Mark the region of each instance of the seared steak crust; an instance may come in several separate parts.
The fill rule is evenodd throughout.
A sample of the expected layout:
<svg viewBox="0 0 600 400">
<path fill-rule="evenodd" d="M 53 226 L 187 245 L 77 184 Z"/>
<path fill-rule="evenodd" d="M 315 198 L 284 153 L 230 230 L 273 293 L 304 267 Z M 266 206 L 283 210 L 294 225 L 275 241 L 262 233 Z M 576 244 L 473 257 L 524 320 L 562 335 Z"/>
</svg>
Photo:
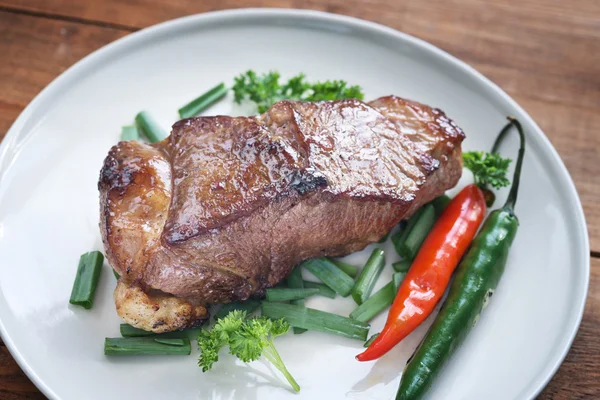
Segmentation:
<svg viewBox="0 0 600 400">
<path fill-rule="evenodd" d="M 173 295 L 190 304 L 227 302 L 245 299 L 282 280 L 299 261 L 316 256 L 338 256 L 357 251 L 378 240 L 403 218 L 456 184 L 461 174 L 461 143 L 465 135 L 442 111 L 390 95 L 367 104 L 357 100 L 310 103 L 283 101 L 276 104 L 264 114 L 256 117 L 201 117 L 182 120 L 175 124 L 170 137 L 154 146 L 137 142 L 122 142 L 112 148 L 104 163 L 99 180 L 101 229 L 108 260 L 128 285 Z"/>
</svg>

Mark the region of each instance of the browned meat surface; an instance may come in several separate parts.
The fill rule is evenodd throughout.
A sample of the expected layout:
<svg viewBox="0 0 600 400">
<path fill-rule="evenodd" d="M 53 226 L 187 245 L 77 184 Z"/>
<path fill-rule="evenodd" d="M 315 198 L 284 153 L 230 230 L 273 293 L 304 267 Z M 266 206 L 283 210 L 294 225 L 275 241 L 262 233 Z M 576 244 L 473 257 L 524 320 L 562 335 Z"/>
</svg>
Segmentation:
<svg viewBox="0 0 600 400">
<path fill-rule="evenodd" d="M 157 331 L 171 330 L 195 324 L 206 316 L 202 304 L 242 300 L 280 282 L 301 260 L 318 256 L 339 256 L 360 250 L 384 236 L 392 227 L 419 207 L 455 185 L 461 174 L 461 143 L 465 135 L 442 111 L 392 96 L 378 99 L 368 104 L 355 100 L 313 103 L 281 101 L 261 116 L 236 118 L 224 116 L 192 118 L 176 122 L 169 138 L 158 144 L 150 145 L 137 142 L 122 142 L 112 148 L 104 163 L 99 182 L 101 229 L 108 260 L 122 277 L 115 295 L 121 316 L 130 324 Z M 147 297 L 176 296 L 157 311 L 148 298 L 137 302 L 138 319 L 122 305 L 124 299 L 140 299 L 141 293 L 152 293 Z M 165 319 L 165 307 L 178 311 L 180 318 Z"/>
</svg>

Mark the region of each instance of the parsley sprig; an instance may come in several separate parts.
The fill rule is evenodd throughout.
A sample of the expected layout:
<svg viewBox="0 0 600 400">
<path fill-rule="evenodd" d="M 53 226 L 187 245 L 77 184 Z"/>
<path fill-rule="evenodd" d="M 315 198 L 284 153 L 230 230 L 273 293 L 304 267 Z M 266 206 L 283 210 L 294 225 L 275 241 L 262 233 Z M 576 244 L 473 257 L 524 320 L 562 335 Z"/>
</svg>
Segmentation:
<svg viewBox="0 0 600 400">
<path fill-rule="evenodd" d="M 246 363 L 256 360 L 263 356 L 275 366 L 284 375 L 295 391 L 299 391 L 300 387 L 287 369 L 275 347 L 273 341 L 275 337 L 283 335 L 289 331 L 290 325 L 282 319 L 274 320 L 264 317 L 251 318 L 247 319 L 246 311 L 234 310 L 222 318 L 218 319 L 212 330 L 203 329 L 198 337 L 198 346 L 201 351 L 198 362 L 204 373 L 210 370 L 215 362 L 219 360 L 219 350 L 228 345 L 230 353 Z"/>
<path fill-rule="evenodd" d="M 363 99 L 364 95 L 359 86 L 348 86 L 348 83 L 342 80 L 338 80 L 310 83 L 306 81 L 304 73 L 291 78 L 285 83 L 280 83 L 280 73 L 273 71 L 258 76 L 254 71 L 250 70 L 235 78 L 233 87 L 234 101 L 239 104 L 246 99 L 256 103 L 259 113 L 267 111 L 270 106 L 279 101 L 284 100 L 320 101 L 352 98 Z"/>
<path fill-rule="evenodd" d="M 502 158 L 498 153 L 490 153 L 479 151 L 472 151 L 463 153 L 464 166 L 472 172 L 474 177 L 475 182 L 478 186 L 482 187 L 488 184 L 497 189 L 507 186 L 511 183 L 507 177 L 506 177 L 510 163 L 512 160 L 508 158 Z"/>
</svg>

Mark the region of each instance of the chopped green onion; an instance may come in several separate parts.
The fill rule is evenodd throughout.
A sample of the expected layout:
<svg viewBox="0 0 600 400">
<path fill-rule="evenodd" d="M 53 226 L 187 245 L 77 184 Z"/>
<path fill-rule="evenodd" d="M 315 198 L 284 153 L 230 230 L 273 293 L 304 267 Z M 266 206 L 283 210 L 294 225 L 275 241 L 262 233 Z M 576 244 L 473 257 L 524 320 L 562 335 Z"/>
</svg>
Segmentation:
<svg viewBox="0 0 600 400">
<path fill-rule="evenodd" d="M 139 140 L 140 138 L 139 132 L 136 126 L 124 126 L 122 127 L 121 136 L 121 140 L 124 141 L 135 140 Z"/>
<path fill-rule="evenodd" d="M 406 275 L 406 273 L 400 272 L 393 274 L 393 282 L 396 290 L 397 292 Z"/>
<path fill-rule="evenodd" d="M 451 200 L 451 198 L 445 194 L 440 196 L 433 200 L 430 204 L 432 204 L 434 208 L 436 213 L 436 217 L 439 217 L 446 207 Z"/>
<path fill-rule="evenodd" d="M 401 272 L 406 273 L 409 269 L 413 261 L 409 260 L 400 260 L 402 261 L 394 262 L 392 265 L 393 269 L 397 272 Z"/>
<path fill-rule="evenodd" d="M 187 118 L 192 117 L 198 114 L 216 102 L 227 94 L 228 89 L 226 88 L 224 83 L 220 83 L 220 84 L 214 87 L 200 96 L 188 103 L 178 110 L 179 114 L 181 118 Z"/>
<path fill-rule="evenodd" d="M 318 293 L 318 289 L 303 289 L 281 288 L 270 288 L 266 290 L 266 299 L 269 301 L 278 302 L 296 300 L 303 299 L 309 297 Z"/>
<path fill-rule="evenodd" d="M 74 305 L 78 305 L 88 309 L 92 308 L 94 296 L 98 283 L 104 259 L 103 255 L 98 251 L 93 251 L 83 254 L 80 258 L 77 272 L 69 302 Z"/>
<path fill-rule="evenodd" d="M 412 229 L 416 224 L 422 214 L 424 210 L 424 207 L 420 207 L 411 217 L 403 226 L 404 227 L 392 236 L 392 242 L 394 246 L 397 253 L 402 256 L 401 251 L 402 251 L 402 247 Z"/>
<path fill-rule="evenodd" d="M 142 329 L 136 328 L 128 324 L 121 324 L 120 327 L 120 332 L 121 336 L 126 337 L 137 337 L 152 336 L 156 335 L 155 333 L 151 331 L 147 331 Z"/>
<path fill-rule="evenodd" d="M 399 244 L 397 250 L 400 255 L 406 259 L 414 259 L 426 237 L 433 226 L 435 224 L 436 218 L 435 208 L 430 204 L 423 207 L 423 211 L 403 242 Z"/>
<path fill-rule="evenodd" d="M 330 298 L 335 298 L 337 293 L 326 285 L 321 283 L 308 281 L 304 281 L 303 283 L 305 288 L 309 288 L 318 289 L 317 295 L 318 295 Z"/>
<path fill-rule="evenodd" d="M 138 128 L 146 137 L 151 143 L 155 143 L 161 141 L 167 137 L 167 133 L 155 122 L 148 112 L 142 111 L 136 115 L 135 120 L 136 124 Z"/>
<path fill-rule="evenodd" d="M 234 310 L 246 311 L 248 315 L 249 315 L 258 309 L 260 305 L 260 301 L 252 299 L 241 302 L 234 302 L 225 304 L 213 315 L 214 321 L 220 318 L 224 318 L 230 312 Z"/>
<path fill-rule="evenodd" d="M 332 262 L 340 269 L 348 275 L 353 278 L 355 278 L 358 274 L 358 268 L 355 266 L 346 263 L 337 259 L 331 258 L 327 258 L 328 260 Z"/>
<path fill-rule="evenodd" d="M 404 240 L 403 236 L 406 235 L 407 228 L 408 222 L 403 220 L 399 222 L 398 227 L 399 229 L 391 236 L 391 240 L 395 248 L 396 247 L 397 247 L 401 240 L 403 241 Z"/>
<path fill-rule="evenodd" d="M 348 296 L 354 286 L 354 280 L 339 268 L 330 260 L 326 258 L 319 258 L 305 261 L 302 265 L 325 284 L 344 297 Z"/>
<path fill-rule="evenodd" d="M 402 279 L 404 275 L 403 273 L 396 273 L 393 280 L 380 289 L 365 301 L 350 314 L 350 318 L 363 322 L 367 322 L 391 305 L 396 295 L 397 290 L 394 282 L 397 280 L 396 275 L 402 275 Z"/>
<path fill-rule="evenodd" d="M 319 331 L 362 340 L 366 340 L 370 326 L 368 324 L 330 313 L 322 311 L 295 305 L 280 303 L 262 302 L 262 315 L 272 319 L 277 319 L 284 318 L 290 325 L 310 330 Z"/>
<path fill-rule="evenodd" d="M 304 289 L 305 287 L 304 282 L 302 278 L 302 270 L 300 266 L 294 268 L 286 280 L 289 288 L 296 289 Z M 299 299 L 291 301 L 291 303 L 300 306 L 304 306 L 305 304 L 304 299 Z M 292 328 L 294 334 L 299 334 L 303 333 L 308 330 L 296 327 Z"/>
<path fill-rule="evenodd" d="M 113 274 L 117 280 L 120 278 L 120 274 L 117 273 L 116 270 L 112 269 L 113 273 Z"/>
<path fill-rule="evenodd" d="M 130 337 L 126 338 L 106 338 L 104 345 L 104 354 L 107 355 L 189 355 L 191 352 L 191 346 L 188 338 L 180 339 L 183 343 L 182 345 L 167 344 L 159 342 L 154 338 L 135 338 Z"/>
<path fill-rule="evenodd" d="M 364 343 L 364 347 L 366 348 L 370 346 L 373 341 L 381 334 L 379 333 L 375 333 Z"/>
<path fill-rule="evenodd" d="M 158 343 L 165 344 L 173 346 L 185 346 L 186 342 L 187 339 L 189 344 L 189 339 L 175 338 L 164 338 L 156 337 L 158 338 L 154 338 L 154 341 Z"/>
<path fill-rule="evenodd" d="M 383 287 L 350 313 L 350 317 L 358 321 L 367 322 L 377 315 L 379 313 L 392 304 L 395 294 L 394 287 L 394 283 L 390 282 Z"/>
<path fill-rule="evenodd" d="M 122 126 L 121 131 L 120 140 L 123 141 L 136 140 L 140 140 L 140 136 L 138 128 L 134 125 L 130 125 L 126 126 Z"/>
<path fill-rule="evenodd" d="M 153 332 L 144 330 L 142 329 L 136 328 L 128 324 L 120 324 L 120 330 L 121 336 L 126 337 L 147 337 L 170 338 L 185 338 L 183 337 L 193 338 L 197 337 L 198 333 L 202 329 L 199 327 L 176 331 L 157 334 Z"/>
<path fill-rule="evenodd" d="M 381 273 L 385 264 L 385 257 L 383 249 L 376 248 L 373 251 L 365 266 L 361 272 L 352 290 L 352 297 L 358 305 L 362 304 L 370 295 L 372 291 L 377 279 Z"/>
</svg>

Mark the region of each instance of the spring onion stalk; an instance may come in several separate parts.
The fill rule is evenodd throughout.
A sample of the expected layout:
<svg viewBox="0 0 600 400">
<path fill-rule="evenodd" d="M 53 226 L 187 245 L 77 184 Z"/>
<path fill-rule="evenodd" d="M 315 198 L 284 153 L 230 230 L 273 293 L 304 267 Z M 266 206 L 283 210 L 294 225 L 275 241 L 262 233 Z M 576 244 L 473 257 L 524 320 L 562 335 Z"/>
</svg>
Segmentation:
<svg viewBox="0 0 600 400">
<path fill-rule="evenodd" d="M 120 324 L 120 332 L 121 336 L 126 337 L 140 337 L 153 336 L 157 335 L 155 333 L 151 331 L 147 331 L 142 329 L 136 328 L 128 324 Z"/>
<path fill-rule="evenodd" d="M 340 269 L 337 265 L 327 258 L 319 258 L 305 261 L 302 266 L 308 270 L 325 284 L 339 294 L 344 297 L 348 296 L 354 286 L 354 280 L 347 274 Z"/>
<path fill-rule="evenodd" d="M 127 338 L 105 338 L 104 351 L 104 355 L 190 355 L 191 351 L 190 341 L 188 338 L 180 339 L 176 339 L 178 342 L 166 343 L 167 339 L 157 339 L 152 337 L 140 338 L 135 338 L 129 337 Z"/>
<path fill-rule="evenodd" d="M 189 339 L 177 338 L 165 338 L 157 337 L 153 339 L 155 340 L 154 341 L 158 343 L 165 344 L 173 346 L 185 346 L 186 344 L 186 340 L 188 341 L 187 343 L 189 343 Z"/>
<path fill-rule="evenodd" d="M 303 284 L 305 288 L 309 288 L 318 289 L 317 295 L 318 295 L 330 298 L 335 298 L 337 293 L 326 285 L 321 283 L 308 281 L 304 281 Z"/>
<path fill-rule="evenodd" d="M 201 329 L 200 327 L 192 328 L 170 332 L 168 332 L 157 334 L 153 332 L 140 329 L 134 327 L 128 324 L 120 324 L 120 332 L 122 337 L 143 337 L 166 338 L 195 338 L 198 334 Z"/>
<path fill-rule="evenodd" d="M 400 286 L 406 275 L 406 273 L 402 272 L 398 272 L 393 275 L 393 281 L 396 291 L 398 290 Z"/>
<path fill-rule="evenodd" d="M 122 126 L 121 136 L 121 140 L 124 141 L 135 140 L 139 140 L 140 138 L 139 132 L 136 126 L 124 126 L 123 128 Z"/>
<path fill-rule="evenodd" d="M 401 272 L 406 273 L 409 269 L 413 261 L 409 260 L 400 260 L 402 261 L 394 262 L 392 265 L 393 269 L 397 272 Z"/>
<path fill-rule="evenodd" d="M 94 296 L 98 283 L 101 272 L 104 259 L 103 255 L 98 251 L 94 251 L 83 254 L 80 258 L 77 272 L 69 302 L 74 305 L 78 305 L 88 309 L 92 308 Z"/>
<path fill-rule="evenodd" d="M 384 286 L 365 301 L 350 314 L 350 318 L 366 323 L 377 315 L 391 305 L 396 295 L 397 290 L 395 282 L 401 278 L 402 280 L 405 274 L 401 273 L 396 273 L 393 280 Z M 395 277 L 399 275 L 399 279 Z"/>
<path fill-rule="evenodd" d="M 383 249 L 375 248 L 361 272 L 352 290 L 352 297 L 358 305 L 362 304 L 370 295 L 377 279 L 381 273 L 385 264 L 385 255 Z"/>
<path fill-rule="evenodd" d="M 332 258 L 328 258 L 328 260 L 332 262 L 340 269 L 348 275 L 353 278 L 355 278 L 358 274 L 359 269 L 357 267 L 344 262 L 337 259 Z"/>
<path fill-rule="evenodd" d="M 260 305 L 260 301 L 252 299 L 241 302 L 235 302 L 224 304 L 213 316 L 214 320 L 221 318 L 223 318 L 231 312 L 231 311 L 236 310 L 245 311 L 249 315 L 258 309 Z"/>
<path fill-rule="evenodd" d="M 408 221 L 401 225 L 401 229 L 392 236 L 392 242 L 394 246 L 397 253 L 402 256 L 401 251 L 402 246 L 412 229 L 415 225 L 419 219 L 424 210 L 424 207 L 419 208 L 411 217 Z"/>
<path fill-rule="evenodd" d="M 367 322 L 392 304 L 395 294 L 394 285 L 392 281 L 384 286 L 358 307 L 350 313 L 350 317 L 361 322 Z"/>
<path fill-rule="evenodd" d="M 360 340 L 366 340 L 370 325 L 353 319 L 322 311 L 290 304 L 267 302 L 262 302 L 262 315 L 272 319 L 277 319 L 284 318 L 290 325 L 310 330 L 325 332 Z"/>
<path fill-rule="evenodd" d="M 296 289 L 304 289 L 305 287 L 304 282 L 302 278 L 302 271 L 301 267 L 297 267 L 291 272 L 287 279 L 287 284 L 289 288 Z M 291 300 L 291 304 L 297 305 L 303 307 L 305 304 L 304 299 Z M 292 327 L 293 333 L 296 334 L 300 334 L 305 332 L 308 330 L 296 327 Z"/>
<path fill-rule="evenodd" d="M 399 244 L 397 250 L 400 255 L 406 259 L 414 259 L 427 235 L 435 223 L 436 219 L 436 215 L 434 206 L 430 204 L 423 207 L 423 211 L 403 242 Z"/>
<path fill-rule="evenodd" d="M 138 128 L 146 137 L 151 143 L 155 143 L 161 141 L 167 137 L 167 134 L 150 115 L 147 111 L 142 111 L 136 115 L 135 120 L 136 124 Z"/>
<path fill-rule="evenodd" d="M 289 301 L 303 299 L 314 295 L 318 293 L 318 289 L 303 289 L 281 288 L 270 288 L 266 290 L 266 298 L 268 301 L 279 302 Z"/>
<path fill-rule="evenodd" d="M 369 347 L 372 342 L 379 336 L 379 333 L 374 333 L 364 344 L 364 348 L 365 348 Z"/>
<path fill-rule="evenodd" d="M 181 118 L 189 118 L 194 116 L 198 114 L 219 100 L 227 94 L 228 89 L 226 88 L 224 83 L 221 83 L 216 86 L 190 102 L 178 110 L 179 114 Z"/>
<path fill-rule="evenodd" d="M 432 201 L 430 204 L 432 204 L 435 210 L 436 216 L 437 217 L 439 217 L 450 201 L 451 199 L 450 197 L 444 194 L 445 195 L 440 196 Z"/>
</svg>

